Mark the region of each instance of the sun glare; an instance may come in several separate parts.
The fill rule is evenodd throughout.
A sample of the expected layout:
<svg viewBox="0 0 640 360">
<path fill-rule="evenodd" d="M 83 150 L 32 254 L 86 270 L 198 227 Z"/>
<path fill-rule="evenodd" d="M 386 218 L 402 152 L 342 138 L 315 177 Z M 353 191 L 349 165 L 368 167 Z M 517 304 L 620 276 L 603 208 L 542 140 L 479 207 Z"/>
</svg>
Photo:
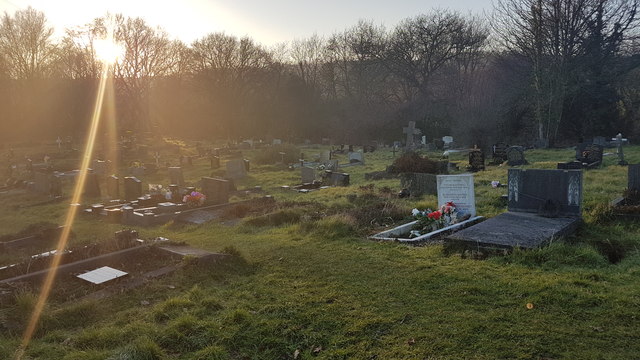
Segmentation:
<svg viewBox="0 0 640 360">
<path fill-rule="evenodd" d="M 114 64 L 118 60 L 124 55 L 124 48 L 119 44 L 112 40 L 108 39 L 100 39 L 94 41 L 94 49 L 97 59 L 106 64 Z"/>
</svg>

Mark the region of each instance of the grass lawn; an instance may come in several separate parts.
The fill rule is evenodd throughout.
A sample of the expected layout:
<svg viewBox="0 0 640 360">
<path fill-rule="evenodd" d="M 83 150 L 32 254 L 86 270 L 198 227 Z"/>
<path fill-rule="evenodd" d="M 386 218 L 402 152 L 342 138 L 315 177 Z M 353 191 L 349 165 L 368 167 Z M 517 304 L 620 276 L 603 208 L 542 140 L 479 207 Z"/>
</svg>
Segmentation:
<svg viewBox="0 0 640 360">
<path fill-rule="evenodd" d="M 239 189 L 260 186 L 280 204 L 271 216 L 247 218 L 232 226 L 215 221 L 202 225 L 171 224 L 138 229 L 142 238 L 165 237 L 211 251 L 233 253 L 232 259 L 210 266 L 188 265 L 176 273 L 109 299 L 68 303 L 53 300 L 46 309 L 36 335 L 28 349 L 26 358 L 35 359 L 503 359 L 632 359 L 640 354 L 640 255 L 640 224 L 610 219 L 607 203 L 622 194 L 627 182 L 627 168 L 615 165 L 617 156 L 606 156 L 603 167 L 584 172 L 583 224 L 575 235 L 537 250 L 519 251 L 475 261 L 466 253 L 450 253 L 441 245 L 418 247 L 370 241 L 365 237 L 391 224 L 386 215 L 397 213 L 409 214 L 414 206 L 436 206 L 436 196 L 400 200 L 387 194 L 386 187 L 399 192 L 399 180 L 364 181 L 364 173 L 382 170 L 394 160 L 390 150 L 383 149 L 366 155 L 366 165 L 344 168 L 351 176 L 351 187 L 320 190 L 304 194 L 279 189 L 280 185 L 294 185 L 300 180 L 299 172 L 253 162 L 249 177 L 237 183 Z M 61 223 L 68 205 L 65 201 L 45 205 L 36 195 L 5 194 L 0 212 L 0 235 L 17 233 L 33 222 Z M 11 359 L 36 298 L 34 292 L 22 291 L 0 309 L 0 357 Z M 477 214 L 491 217 L 507 210 L 499 198 L 507 189 L 490 187 L 494 179 L 506 184 L 507 166 L 491 166 L 475 175 Z M 74 227 L 73 245 L 105 240 L 122 227 L 80 217 Z M 556 162 L 572 160 L 573 149 L 527 150 L 528 168 L 555 168 Z M 184 173 L 187 181 L 211 174 L 207 159 L 199 159 Z M 640 163 L 640 146 L 624 147 L 629 163 Z M 144 181 L 165 183 L 169 176 L 162 170 Z M 309 157 L 326 148 L 302 148 Z M 454 154 L 450 160 L 466 165 L 464 155 Z M 255 152 L 245 152 L 250 159 L 259 155 Z M 16 259 L 0 257 L 5 263 Z"/>
</svg>

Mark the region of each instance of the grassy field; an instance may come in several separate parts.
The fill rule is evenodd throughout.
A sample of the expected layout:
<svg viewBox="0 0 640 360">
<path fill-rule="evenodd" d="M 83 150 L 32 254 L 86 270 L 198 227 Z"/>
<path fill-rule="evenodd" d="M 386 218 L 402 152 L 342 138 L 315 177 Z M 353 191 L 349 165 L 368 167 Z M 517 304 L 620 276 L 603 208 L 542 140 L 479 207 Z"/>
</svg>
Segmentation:
<svg viewBox="0 0 640 360">
<path fill-rule="evenodd" d="M 368 241 L 365 237 L 387 226 L 400 214 L 409 215 L 413 206 L 436 206 L 436 196 L 402 200 L 389 195 L 399 190 L 399 180 L 364 181 L 364 173 L 384 169 L 394 158 L 387 148 L 366 155 L 366 166 L 344 168 L 351 176 L 351 186 L 301 194 L 280 189 L 282 185 L 295 185 L 299 180 L 299 173 L 274 166 L 253 164 L 249 177 L 237 184 L 240 189 L 260 186 L 280 204 L 271 215 L 244 219 L 232 227 L 215 221 L 201 226 L 174 224 L 139 229 L 142 238 L 162 236 L 208 250 L 234 254 L 233 259 L 208 267 L 189 265 L 173 275 L 151 282 L 143 287 L 108 299 L 69 303 L 52 302 L 47 307 L 37 333 L 26 354 L 29 359 L 506 359 L 633 359 L 640 354 L 640 258 L 640 225 L 611 219 L 607 203 L 622 194 L 627 182 L 626 167 L 616 166 L 616 155 L 606 156 L 602 168 L 584 172 L 584 224 L 575 235 L 540 249 L 474 259 L 467 253 L 450 252 L 440 245 L 418 247 Z M 1 235 L 16 233 L 38 220 L 59 224 L 66 213 L 66 201 L 46 205 L 36 195 L 4 195 L 0 216 Z M 0 308 L 0 356 L 10 359 L 20 341 L 21 331 L 37 298 L 32 292 L 19 292 L 13 304 Z M 491 166 L 474 176 L 478 214 L 490 217 L 507 210 L 499 198 L 507 189 L 490 187 L 491 180 L 507 183 L 507 166 Z M 122 227 L 80 217 L 74 227 L 73 245 L 106 239 Z M 555 162 L 572 160 L 574 150 L 527 150 L 528 168 L 555 168 Z M 188 181 L 211 175 L 207 159 L 199 159 L 184 174 Z M 640 147 L 625 147 L 625 154 L 630 163 L 640 163 Z M 162 170 L 145 181 L 158 182 L 169 177 Z M 326 148 L 301 148 L 308 158 Z M 463 155 L 454 154 L 450 160 L 466 165 Z M 250 159 L 259 156 L 258 152 L 245 152 Z"/>
</svg>

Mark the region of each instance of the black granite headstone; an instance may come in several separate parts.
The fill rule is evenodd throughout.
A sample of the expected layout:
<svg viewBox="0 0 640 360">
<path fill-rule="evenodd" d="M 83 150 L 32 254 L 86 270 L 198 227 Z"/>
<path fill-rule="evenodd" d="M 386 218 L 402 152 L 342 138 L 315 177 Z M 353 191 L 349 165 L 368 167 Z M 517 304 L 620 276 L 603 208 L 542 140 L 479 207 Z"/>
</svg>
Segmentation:
<svg viewBox="0 0 640 360">
<path fill-rule="evenodd" d="M 524 148 L 520 146 L 511 146 L 506 150 L 506 154 L 507 160 L 509 166 L 516 166 L 523 165 L 527 164 L 524 153 Z"/>
<path fill-rule="evenodd" d="M 206 204 L 221 204 L 228 203 L 229 195 L 229 181 L 222 179 L 213 178 L 209 177 L 203 177 L 201 180 L 202 193 L 206 196 Z"/>
<path fill-rule="evenodd" d="M 477 149 L 473 149 L 473 150 L 469 152 L 469 169 L 474 172 L 484 170 L 485 168 L 485 163 L 484 154 L 481 150 Z"/>
<path fill-rule="evenodd" d="M 98 197 L 101 195 L 99 183 L 98 179 L 98 175 L 94 173 L 88 173 L 85 182 L 83 195 L 89 197 Z"/>
<path fill-rule="evenodd" d="M 640 191 L 640 164 L 634 164 L 628 166 L 628 188 L 629 190 L 633 190 Z"/>
<path fill-rule="evenodd" d="M 507 160 L 507 153 L 508 145 L 507 145 L 503 142 L 499 142 L 492 146 L 492 162 L 495 164 L 500 164 Z"/>
<path fill-rule="evenodd" d="M 508 210 L 514 212 L 522 212 L 535 213 L 550 217 L 562 216 L 581 217 L 581 204 L 583 184 L 582 179 L 582 172 L 573 170 L 508 169 Z"/>
<path fill-rule="evenodd" d="M 135 177 L 125 177 L 124 180 L 125 195 L 125 199 L 128 201 L 136 200 L 138 198 L 142 195 L 142 182 Z"/>
<path fill-rule="evenodd" d="M 411 196 L 432 195 L 437 195 L 437 175 L 433 174 L 419 173 L 400 173 L 401 187 L 403 189 L 407 189 Z"/>
</svg>

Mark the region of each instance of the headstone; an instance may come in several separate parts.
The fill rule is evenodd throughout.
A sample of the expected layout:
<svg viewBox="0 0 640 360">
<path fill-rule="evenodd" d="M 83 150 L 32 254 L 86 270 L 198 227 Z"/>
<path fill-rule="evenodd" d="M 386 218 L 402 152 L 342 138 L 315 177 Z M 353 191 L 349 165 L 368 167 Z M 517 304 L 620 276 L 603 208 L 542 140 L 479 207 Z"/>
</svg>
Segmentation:
<svg viewBox="0 0 640 360">
<path fill-rule="evenodd" d="M 590 168 L 598 167 L 602 164 L 603 154 L 603 147 L 599 145 L 595 144 L 588 144 L 584 143 L 577 146 L 576 155 L 576 160 L 582 162 L 585 167 Z"/>
<path fill-rule="evenodd" d="M 154 154 L 155 163 L 157 168 L 161 167 L 160 166 L 160 156 L 159 152 L 156 151 Z"/>
<path fill-rule="evenodd" d="M 46 172 L 35 171 L 34 176 L 34 190 L 39 193 L 46 195 L 50 195 L 51 191 L 52 182 L 53 174 Z"/>
<path fill-rule="evenodd" d="M 512 146 L 508 148 L 506 152 L 507 160 L 509 166 L 516 166 L 523 165 L 527 164 L 524 153 L 524 148 L 520 146 Z"/>
<path fill-rule="evenodd" d="M 315 179 L 316 181 L 316 171 L 314 168 L 308 167 L 301 167 L 301 181 L 303 184 L 308 183 L 312 183 Z"/>
<path fill-rule="evenodd" d="M 250 160 L 248 159 L 243 159 L 245 167 L 245 169 L 248 173 L 250 170 Z"/>
<path fill-rule="evenodd" d="M 325 163 L 325 165 L 327 170 L 336 171 L 338 170 L 339 166 L 338 160 L 336 159 L 332 159 Z"/>
<path fill-rule="evenodd" d="M 228 203 L 229 195 L 229 181 L 222 179 L 207 177 L 203 177 L 201 180 L 202 193 L 206 196 L 206 204 L 221 204 Z"/>
<path fill-rule="evenodd" d="M 87 173 L 84 186 L 84 193 L 83 191 L 84 196 L 91 197 L 99 197 L 101 194 L 98 177 L 97 174 L 93 173 Z"/>
<path fill-rule="evenodd" d="M 628 189 L 631 190 L 640 191 L 640 164 L 633 164 L 628 166 Z"/>
<path fill-rule="evenodd" d="M 348 155 L 349 163 L 359 163 L 364 164 L 364 154 L 361 152 L 349 152 Z"/>
<path fill-rule="evenodd" d="M 421 140 L 421 144 L 422 146 L 426 146 L 427 143 L 426 136 L 423 135 Z"/>
<path fill-rule="evenodd" d="M 217 156 L 211 156 L 210 159 L 210 165 L 211 169 L 218 169 L 220 166 L 220 158 Z"/>
<path fill-rule="evenodd" d="M 453 146 L 451 146 L 454 140 L 452 136 L 444 136 L 442 137 L 443 147 L 445 149 L 449 149 L 449 148 Z"/>
<path fill-rule="evenodd" d="M 234 180 L 243 179 L 247 175 L 245 163 L 243 159 L 235 159 L 229 160 L 226 164 L 226 178 Z"/>
<path fill-rule="evenodd" d="M 324 151 L 320 153 L 319 163 L 326 164 L 331 158 L 331 152 L 329 151 Z"/>
<path fill-rule="evenodd" d="M 403 132 L 406 136 L 406 143 L 405 147 L 410 150 L 415 148 L 414 137 L 414 136 L 418 135 L 422 135 L 420 130 L 415 128 L 415 123 L 414 121 L 410 121 L 408 125 L 408 127 L 403 127 Z"/>
<path fill-rule="evenodd" d="M 438 204 L 440 206 L 445 204 L 448 202 L 453 202 L 460 213 L 470 214 L 473 218 L 476 214 L 474 184 L 474 179 L 472 174 L 461 174 L 459 175 L 437 175 L 437 182 Z"/>
<path fill-rule="evenodd" d="M 120 197 L 119 183 L 119 179 L 116 175 L 112 175 L 107 178 L 107 193 L 110 199 L 119 199 Z"/>
<path fill-rule="evenodd" d="M 130 201 L 135 200 L 142 195 L 142 182 L 135 177 L 124 177 L 125 200 Z"/>
<path fill-rule="evenodd" d="M 608 144 L 605 137 L 601 136 L 597 136 L 593 138 L 592 143 L 595 144 L 605 147 L 609 145 Z"/>
<path fill-rule="evenodd" d="M 623 139 L 621 133 L 618 133 L 616 137 L 617 152 L 618 158 L 618 165 L 625 166 L 623 165 L 628 165 L 624 158 L 623 147 Z"/>
<path fill-rule="evenodd" d="M 410 196 L 417 197 L 424 195 L 437 195 L 437 179 L 435 174 L 417 173 L 400 173 L 401 187 L 403 189 L 408 189 Z"/>
<path fill-rule="evenodd" d="M 512 169 L 508 169 L 508 211 L 536 213 L 550 217 L 563 216 L 581 217 L 581 204 L 583 184 L 581 171 L 572 170 Z"/>
<path fill-rule="evenodd" d="M 179 186 L 179 187 L 183 187 L 185 183 L 184 180 L 182 169 L 181 167 L 169 167 L 168 170 L 170 180 L 170 184 L 175 184 Z"/>
<path fill-rule="evenodd" d="M 140 178 L 144 177 L 145 173 L 145 168 L 142 166 L 133 166 L 129 168 L 129 174 L 134 177 L 139 178 Z"/>
<path fill-rule="evenodd" d="M 345 173 L 341 173 L 333 172 L 331 174 L 330 181 L 331 185 L 338 186 L 348 186 L 350 182 L 350 178 L 349 174 Z"/>
<path fill-rule="evenodd" d="M 99 160 L 95 159 L 97 160 L 93 160 L 92 165 L 93 173 L 99 176 L 106 176 L 106 175 L 108 171 L 108 165 L 106 161 Z"/>
<path fill-rule="evenodd" d="M 273 145 L 280 145 L 282 144 L 282 140 L 280 139 L 273 139 L 272 144 Z"/>
<path fill-rule="evenodd" d="M 507 154 L 508 144 L 507 146 L 504 142 L 500 142 L 493 145 L 492 150 L 492 160 L 494 164 L 500 164 L 507 160 Z"/>
<path fill-rule="evenodd" d="M 469 152 L 469 169 L 474 172 L 485 170 L 485 160 L 483 151 L 479 149 L 474 149 Z"/>
</svg>

